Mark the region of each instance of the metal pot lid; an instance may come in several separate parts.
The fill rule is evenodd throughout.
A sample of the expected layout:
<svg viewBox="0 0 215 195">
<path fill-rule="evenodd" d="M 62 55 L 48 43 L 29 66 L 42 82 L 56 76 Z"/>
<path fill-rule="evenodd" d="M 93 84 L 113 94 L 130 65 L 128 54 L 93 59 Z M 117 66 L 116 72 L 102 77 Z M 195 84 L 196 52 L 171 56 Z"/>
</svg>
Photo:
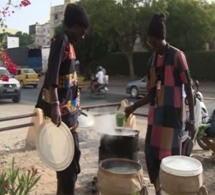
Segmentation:
<svg viewBox="0 0 215 195">
<path fill-rule="evenodd" d="M 94 116 L 91 114 L 87 113 L 86 115 L 81 114 L 78 118 L 79 126 L 79 128 L 88 128 L 94 126 L 95 120 Z"/>
</svg>

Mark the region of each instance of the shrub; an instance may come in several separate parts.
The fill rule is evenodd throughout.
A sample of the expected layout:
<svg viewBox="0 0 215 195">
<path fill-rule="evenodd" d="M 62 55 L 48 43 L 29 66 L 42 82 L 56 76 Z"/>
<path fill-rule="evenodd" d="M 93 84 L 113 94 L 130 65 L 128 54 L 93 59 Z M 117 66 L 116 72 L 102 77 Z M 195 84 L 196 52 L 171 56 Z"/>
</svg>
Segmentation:
<svg viewBox="0 0 215 195">
<path fill-rule="evenodd" d="M 38 182 L 41 176 L 39 175 L 37 169 L 33 167 L 27 170 L 23 170 L 19 168 L 15 168 L 15 162 L 14 157 L 12 161 L 11 168 L 8 170 L 3 170 L 1 174 L 0 175 L 0 195 L 29 195 L 29 194 L 33 189 L 34 187 Z"/>
</svg>

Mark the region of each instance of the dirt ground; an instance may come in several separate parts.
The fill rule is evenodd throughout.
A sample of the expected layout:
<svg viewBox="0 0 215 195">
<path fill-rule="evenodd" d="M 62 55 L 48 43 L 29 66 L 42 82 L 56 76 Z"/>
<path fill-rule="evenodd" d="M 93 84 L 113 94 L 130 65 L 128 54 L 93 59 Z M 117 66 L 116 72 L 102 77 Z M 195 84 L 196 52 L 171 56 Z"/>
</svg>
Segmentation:
<svg viewBox="0 0 215 195">
<path fill-rule="evenodd" d="M 42 177 L 35 189 L 32 193 L 32 195 L 54 195 L 56 191 L 56 179 L 55 172 L 46 167 L 41 161 L 38 156 L 36 150 L 31 150 L 25 147 L 26 129 L 21 129 L 19 130 L 9 131 L 0 133 L 0 169 L 6 168 L 10 167 L 10 164 L 13 157 L 15 157 L 16 165 L 17 166 L 28 169 L 33 165 L 37 168 Z M 76 187 L 76 195 L 88 195 L 92 194 L 89 187 L 89 184 L 96 175 L 98 168 L 98 153 L 99 141 L 100 137 L 98 133 L 93 130 L 95 129 L 80 129 L 80 143 L 82 154 L 81 161 L 81 165 L 82 171 L 78 178 L 78 181 Z M 196 146 L 193 152 L 193 157 L 201 161 L 204 169 L 204 183 L 208 190 L 210 195 L 215 195 L 215 187 L 214 183 L 215 179 L 215 164 L 212 159 L 210 151 L 205 151 L 198 149 Z M 142 167 L 143 165 L 144 174 L 144 178 L 147 183 L 149 182 L 146 169 L 143 150 L 144 146 L 144 141 L 146 125 L 146 120 L 138 120 L 138 128 L 140 131 L 140 137 L 139 142 L 140 150 L 139 154 Z M 151 185 L 147 184 L 149 187 L 149 194 L 152 195 L 154 194 Z"/>
</svg>

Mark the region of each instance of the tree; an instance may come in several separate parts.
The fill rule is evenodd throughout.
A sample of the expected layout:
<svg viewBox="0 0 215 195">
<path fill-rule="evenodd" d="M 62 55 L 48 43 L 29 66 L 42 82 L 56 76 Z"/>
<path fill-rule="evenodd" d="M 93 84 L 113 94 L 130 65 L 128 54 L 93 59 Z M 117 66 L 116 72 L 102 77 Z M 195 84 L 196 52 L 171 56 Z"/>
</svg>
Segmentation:
<svg viewBox="0 0 215 195">
<path fill-rule="evenodd" d="M 88 72 L 89 74 L 89 71 L 91 63 L 92 62 L 97 59 L 101 59 L 103 57 L 107 54 L 109 49 L 109 45 L 108 41 L 100 37 L 97 33 L 93 32 L 90 31 L 88 34 L 86 34 L 85 38 L 77 44 L 75 46 L 75 50 L 77 55 L 77 59 L 80 61 L 81 67 L 82 72 Z"/>
<path fill-rule="evenodd" d="M 172 45 L 176 46 L 181 49 L 186 51 L 195 50 L 201 50 L 205 49 L 205 44 L 212 39 L 213 30 L 212 29 L 215 19 L 214 9 L 210 13 L 209 8 L 212 10 L 206 1 L 196 0 L 159 0 L 157 1 L 151 1 L 144 4 L 140 11 L 140 18 L 137 20 L 141 21 L 140 26 L 140 30 L 143 43 L 145 43 L 146 34 L 148 25 L 148 22 L 154 13 L 159 12 L 165 13 L 167 17 L 167 39 Z"/>
<path fill-rule="evenodd" d="M 89 66 L 91 62 L 97 59 L 99 59 L 106 55 L 108 53 L 109 49 L 109 44 L 107 40 L 99 36 L 98 33 L 94 32 L 90 29 L 89 28 L 89 32 L 86 34 L 84 39 L 74 45 L 77 59 L 78 60 L 80 61 L 81 67 L 82 72 L 87 72 L 82 69 L 88 69 Z M 62 23 L 55 28 L 55 34 L 56 34 L 62 31 L 63 29 Z"/>
<path fill-rule="evenodd" d="M 212 35 L 212 24 L 211 15 L 207 9 L 205 9 L 201 1 L 187 0 L 169 0 L 168 5 L 167 11 L 169 16 L 167 21 L 168 33 L 168 40 L 170 40 L 172 44 L 178 46 L 180 49 L 188 51 L 189 50 L 201 50 L 205 49 L 206 42 L 210 40 Z"/>
<path fill-rule="evenodd" d="M 92 30 L 97 33 L 103 38 L 108 40 L 112 44 L 118 43 L 120 50 L 124 53 L 127 58 L 129 63 L 130 75 L 132 77 L 134 77 L 133 56 L 133 50 L 136 38 L 137 38 L 138 30 L 137 15 L 138 17 L 138 7 L 142 5 L 139 4 L 140 0 L 124 0 L 120 1 L 110 0 L 81 0 L 80 3 L 82 5 L 86 8 L 90 18 Z"/>
<path fill-rule="evenodd" d="M 34 42 L 32 38 L 29 34 L 21 32 L 21 31 L 18 32 L 14 35 L 17 37 L 19 37 L 19 44 L 20 46 L 24 46 L 29 45 L 34 43 L 32 42 Z"/>
<path fill-rule="evenodd" d="M 90 62 L 95 56 L 99 57 L 101 55 L 97 55 L 105 42 L 108 46 L 101 49 L 107 48 L 109 53 L 112 49 L 113 45 L 117 45 L 127 58 L 129 63 L 130 75 L 132 77 L 134 76 L 133 57 L 133 50 L 137 34 L 141 36 L 142 43 L 146 47 L 146 34 L 149 22 L 154 13 L 159 12 L 165 13 L 167 17 L 167 40 L 175 46 L 183 50 L 200 50 L 204 49 L 206 43 L 214 38 L 213 31 L 213 27 L 215 23 L 215 17 L 214 10 L 215 4 L 210 4 L 205 0 L 80 0 L 79 3 L 86 8 L 89 15 L 91 26 L 90 34 L 86 38 L 79 49 L 79 57 L 85 61 Z M 91 48 L 98 48 L 94 52 Z"/>
<path fill-rule="evenodd" d="M 56 34 L 57 34 L 63 30 L 63 24 L 59 24 L 59 25 L 55 27 L 54 32 Z"/>
<path fill-rule="evenodd" d="M 8 33 L 4 32 L 6 33 L 2 33 L 1 32 L 0 37 L 1 48 L 6 48 L 7 46 L 7 41 L 6 37 L 11 35 L 12 34 Z"/>
<path fill-rule="evenodd" d="M 210 24 L 211 30 L 209 33 L 211 33 L 211 35 L 212 36 L 208 37 L 208 43 L 212 43 L 214 46 L 215 40 L 215 32 L 214 34 L 215 28 L 215 11 L 214 13 L 215 7 L 215 3 L 214 1 L 210 3 L 209 4 L 207 0 L 204 0 L 202 3 L 203 8 L 207 10 L 209 15 Z"/>
<path fill-rule="evenodd" d="M 24 33 L 20 31 L 15 34 L 7 33 L 7 32 L 0 34 L 0 42 L 1 42 L 3 47 L 6 48 L 7 46 L 7 40 L 6 38 L 7 36 L 12 37 L 18 37 L 19 39 L 19 46 L 24 46 L 33 44 L 33 41 L 30 35 L 26 33 Z"/>
</svg>

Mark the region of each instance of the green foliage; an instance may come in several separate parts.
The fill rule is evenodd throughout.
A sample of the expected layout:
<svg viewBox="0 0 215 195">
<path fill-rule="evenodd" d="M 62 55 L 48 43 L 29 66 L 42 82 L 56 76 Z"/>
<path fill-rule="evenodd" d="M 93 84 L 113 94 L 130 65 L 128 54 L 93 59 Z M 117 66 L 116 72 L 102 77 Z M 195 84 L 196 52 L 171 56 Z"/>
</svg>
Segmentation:
<svg viewBox="0 0 215 195">
<path fill-rule="evenodd" d="M 215 75 L 214 77 L 215 69 L 215 52 L 213 51 L 200 51 L 192 52 L 190 51 L 186 53 L 187 60 L 191 71 L 191 76 L 195 79 L 213 81 L 215 81 Z"/>
<path fill-rule="evenodd" d="M 21 31 L 18 32 L 14 35 L 17 37 L 19 37 L 19 44 L 20 46 L 24 46 L 33 44 L 33 40 L 31 36 L 29 34 L 21 32 Z"/>
<path fill-rule="evenodd" d="M 96 32 L 99 36 L 108 41 L 110 49 L 114 45 L 118 45 L 121 51 L 126 54 L 129 65 L 130 73 L 132 77 L 134 74 L 132 60 L 132 55 L 135 42 L 138 32 L 138 24 L 137 17 L 138 13 L 137 9 L 139 5 L 140 0 L 125 0 L 121 1 L 109 0 L 81 0 L 79 3 L 87 9 L 91 23 L 92 32 Z"/>
<path fill-rule="evenodd" d="M 202 137 L 207 136 L 207 133 L 206 135 L 205 130 L 211 127 L 211 124 L 201 124 L 198 129 L 197 139 L 201 139 Z"/>
<path fill-rule="evenodd" d="M 94 60 L 101 58 L 107 54 L 109 50 L 109 44 L 107 40 L 103 38 L 100 37 L 97 33 L 90 31 L 86 34 L 86 35 L 84 39 L 75 45 L 76 56 L 79 61 L 80 61 L 81 65 L 87 65 L 91 63 Z M 55 28 L 55 34 L 56 34 L 62 31 L 63 29 L 62 23 Z"/>
<path fill-rule="evenodd" d="M 6 48 L 7 44 L 6 43 L 7 39 L 6 41 L 6 37 L 8 33 L 1 33 L 0 36 L 0 48 L 3 49 L 1 48 Z"/>
<path fill-rule="evenodd" d="M 206 1 L 204 2 L 196 0 L 159 0 L 157 1 L 152 1 L 145 3 L 143 7 L 140 8 L 139 16 L 140 32 L 142 39 L 144 47 L 145 43 L 147 29 L 149 22 L 153 14 L 157 12 L 161 13 L 165 13 L 167 17 L 167 40 L 173 45 L 185 51 L 196 50 L 201 50 L 205 49 L 205 44 L 213 39 L 213 32 L 212 28 L 214 25 L 214 15 L 215 17 L 214 11 L 214 4 L 210 5 Z M 212 10 L 211 5 L 213 8 Z"/>
<path fill-rule="evenodd" d="M 120 51 L 126 55 L 128 61 L 132 62 L 132 54 L 135 41 L 138 34 L 141 36 L 143 46 L 146 47 L 145 43 L 147 28 L 150 20 L 154 13 L 159 12 L 165 13 L 167 17 L 167 40 L 173 45 L 185 51 L 195 51 L 204 50 L 206 42 L 213 41 L 215 37 L 214 33 L 215 19 L 215 3 L 210 3 L 204 0 L 146 0 L 142 1 L 138 0 L 123 0 L 119 1 L 113 0 L 80 0 L 80 4 L 86 8 L 91 22 L 91 32 L 92 34 L 96 33 L 102 40 L 107 40 L 109 52 L 112 45 L 118 45 Z M 130 74 L 136 69 L 134 65 L 132 70 L 132 63 L 128 63 Z M 89 53 L 92 50 L 87 49 Z M 86 46 L 90 48 L 87 44 Z"/>
<path fill-rule="evenodd" d="M 215 81 L 214 73 L 215 71 L 215 52 L 213 51 L 209 52 L 205 51 L 190 52 L 189 50 L 189 52 L 185 52 L 191 73 L 191 75 L 194 79 L 211 81 Z M 92 64 L 92 69 L 95 69 L 97 65 L 102 64 L 106 69 L 109 75 L 124 75 L 128 76 L 129 74 L 128 62 L 124 53 L 116 53 L 114 54 L 110 54 L 103 58 L 98 60 L 95 60 Z M 151 54 L 146 52 L 135 52 L 133 55 L 133 62 L 134 66 L 135 74 L 136 75 L 141 77 L 146 75 L 147 73 L 148 66 L 147 66 L 149 58 Z"/>
<path fill-rule="evenodd" d="M 102 58 L 104 56 L 108 53 L 108 44 L 107 40 L 102 39 L 97 33 L 88 33 L 83 40 L 75 46 L 76 51 L 78 60 L 83 64 L 87 64 L 96 59 Z"/>
<path fill-rule="evenodd" d="M 16 34 L 12 34 L 7 32 L 0 34 L 0 42 L 5 49 L 7 45 L 7 41 L 6 43 L 7 39 L 6 40 L 7 36 L 14 37 L 19 37 L 19 44 L 20 46 L 24 46 L 28 45 L 33 44 L 33 41 L 30 35 L 26 33 L 24 33 L 20 31 L 19 30 Z"/>
<path fill-rule="evenodd" d="M 87 65 L 91 64 L 95 60 L 103 66 L 109 66 L 113 63 L 116 65 L 109 70 L 114 73 L 116 68 L 118 71 L 118 69 L 122 61 L 125 63 L 120 72 L 124 75 L 128 68 L 131 76 L 135 73 L 145 72 L 145 66 L 136 65 L 137 57 L 143 58 L 138 54 L 133 54 L 133 50 L 136 38 L 140 35 L 143 47 L 147 48 L 145 43 L 147 35 L 147 30 L 150 20 L 154 13 L 159 12 L 165 13 L 167 17 L 167 40 L 170 44 L 175 46 L 186 52 L 191 51 L 201 51 L 205 49 L 206 42 L 214 41 L 215 39 L 214 31 L 215 21 L 215 3 L 209 3 L 205 0 L 122 0 L 118 1 L 114 0 L 80 0 L 78 3 L 85 7 L 89 15 L 91 26 L 90 32 L 83 41 L 75 46 L 76 50 L 77 56 L 81 64 Z M 113 62 L 112 59 L 114 55 L 106 55 L 112 51 L 114 47 L 115 52 L 119 50 L 122 52 L 123 60 L 116 57 L 116 61 L 120 61 L 119 63 Z M 197 65 L 200 60 L 204 64 L 208 60 L 204 58 L 205 53 L 201 55 L 206 61 L 201 60 L 198 56 L 194 56 L 198 59 Z M 191 64 L 196 60 L 188 54 L 188 60 L 191 60 Z M 194 70 L 194 75 L 200 76 L 197 70 Z M 62 29 L 62 26 L 58 26 L 55 31 Z M 205 55 L 209 58 L 209 53 Z"/>
<path fill-rule="evenodd" d="M 33 168 L 30 169 L 25 171 L 15 167 L 15 162 L 14 157 L 12 161 L 11 168 L 8 170 L 3 170 L 0 175 L 0 195 L 7 195 L 5 194 L 12 195 L 29 195 L 30 193 L 33 189 L 40 179 L 41 176 L 38 176 L 38 174 L 37 169 Z"/>
<path fill-rule="evenodd" d="M 56 34 L 57 34 L 63 30 L 63 24 L 59 24 L 59 25 L 55 27 L 54 32 Z"/>
<path fill-rule="evenodd" d="M 186 51 L 191 50 L 201 50 L 205 49 L 206 42 L 211 40 L 212 30 L 212 25 L 211 14 L 209 14 L 208 10 L 203 7 L 198 1 L 188 0 L 175 0 L 169 2 L 168 6 L 167 11 L 169 15 L 167 22 L 168 30 L 168 39 L 171 43 L 171 44 L 175 45 L 181 49 Z"/>
</svg>

